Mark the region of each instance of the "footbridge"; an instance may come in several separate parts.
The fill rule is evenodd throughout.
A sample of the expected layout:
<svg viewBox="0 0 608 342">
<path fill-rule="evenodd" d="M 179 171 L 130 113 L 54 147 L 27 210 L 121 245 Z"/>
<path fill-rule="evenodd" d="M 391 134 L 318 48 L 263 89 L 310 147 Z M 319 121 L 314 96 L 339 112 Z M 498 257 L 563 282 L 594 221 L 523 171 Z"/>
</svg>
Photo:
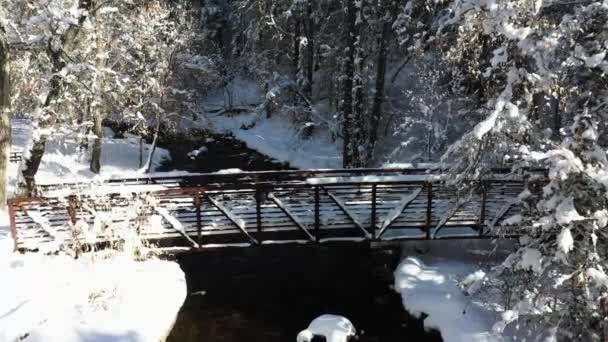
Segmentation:
<svg viewBox="0 0 608 342">
<path fill-rule="evenodd" d="M 524 188 L 525 179 L 544 177 L 542 171 L 527 170 L 515 174 L 502 170 L 496 170 L 482 179 L 472 181 L 472 191 L 462 192 L 450 185 L 450 176 L 442 171 L 410 168 L 406 169 L 370 169 L 282 171 L 199 174 L 175 174 L 124 179 L 113 179 L 97 182 L 38 185 L 36 196 L 9 199 L 9 211 L 16 248 L 22 251 L 52 251 L 76 246 L 110 243 L 143 243 L 154 247 L 190 250 L 230 246 L 252 246 L 282 243 L 322 243 L 332 241 L 381 241 L 421 239 L 488 238 L 517 235 L 516 227 L 510 226 L 506 219 L 521 212 L 515 200 Z"/>
</svg>

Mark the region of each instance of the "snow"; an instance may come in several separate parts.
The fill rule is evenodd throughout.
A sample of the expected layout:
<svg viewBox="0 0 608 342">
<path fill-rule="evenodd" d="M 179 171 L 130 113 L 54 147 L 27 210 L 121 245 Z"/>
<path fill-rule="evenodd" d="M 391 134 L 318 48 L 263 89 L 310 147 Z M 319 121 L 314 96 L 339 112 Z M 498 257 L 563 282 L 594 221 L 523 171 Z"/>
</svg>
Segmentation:
<svg viewBox="0 0 608 342">
<path fill-rule="evenodd" d="M 465 287 L 466 288 L 465 292 L 468 294 L 474 294 L 481 287 L 483 279 L 485 278 L 486 274 L 483 270 L 479 270 L 473 273 L 472 273 L 467 276 L 462 280 L 461 285 Z"/>
<path fill-rule="evenodd" d="M 9 237 L 6 212 L 2 212 L 2 224 L 0 228 L 0 273 L 2 277 L 0 284 L 0 341 L 52 342 L 91 341 L 162 341 L 169 332 L 187 293 L 184 274 L 177 263 L 153 259 L 138 262 L 126 255 L 117 253 L 109 258 L 85 254 L 76 260 L 65 255 L 23 254 L 12 253 L 12 241 Z"/>
<path fill-rule="evenodd" d="M 596 211 L 593 216 L 597 221 L 598 224 L 600 228 L 603 228 L 607 226 L 608 224 L 608 211 L 604 209 L 605 210 Z"/>
<path fill-rule="evenodd" d="M 542 273 L 542 260 L 543 260 L 541 252 L 539 250 L 532 248 L 524 248 L 522 252 L 521 259 L 518 264 L 518 267 L 525 270 L 531 270 L 536 273 Z"/>
<path fill-rule="evenodd" d="M 558 248 L 562 253 L 566 254 L 570 252 L 574 247 L 574 241 L 571 232 L 569 228 L 562 228 L 562 230 L 558 236 L 557 239 L 557 244 Z"/>
<path fill-rule="evenodd" d="M 499 113 L 503 110 L 505 105 L 504 101 L 499 100 L 494 111 L 483 121 L 476 125 L 474 129 L 474 133 L 476 137 L 480 140 L 489 132 L 493 129 L 496 123 Z"/>
<path fill-rule="evenodd" d="M 588 268 L 586 271 L 587 278 L 588 277 L 593 280 L 597 287 L 599 288 L 603 286 L 605 287 L 608 286 L 608 275 L 605 274 L 603 270 L 599 270 L 595 268 Z"/>
<path fill-rule="evenodd" d="M 324 314 L 314 319 L 310 324 L 307 329 L 299 333 L 297 337 L 297 342 L 310 342 L 314 335 L 321 335 L 326 337 L 327 342 L 347 342 L 350 336 L 355 336 L 356 332 L 355 328 L 349 320 L 342 316 L 328 314 Z"/>
<path fill-rule="evenodd" d="M 431 261 L 428 265 L 418 258 L 414 257 L 408 257 L 400 264 L 395 273 L 397 291 L 401 292 L 405 308 L 412 314 L 417 315 L 423 312 L 429 315 L 425 320 L 425 326 L 438 328 L 446 342 L 485 342 L 494 340 L 490 335 L 492 324 L 490 317 L 481 306 L 477 306 L 469 301 L 458 287 L 458 278 L 475 270 L 472 266 L 464 263 L 445 261 Z"/>
<path fill-rule="evenodd" d="M 83 254 L 77 259 L 63 254 L 47 255 L 43 253 L 18 254 L 13 252 L 14 244 L 9 232 L 8 217 L 6 211 L 0 211 L 0 297 L 0 341 L 52 342 L 101 341 L 162 341 L 168 335 L 187 294 L 185 276 L 177 263 L 150 258 L 140 262 L 123 252 L 111 251 Z M 104 138 L 103 143 L 101 176 L 95 176 L 88 169 L 88 153 L 80 153 L 78 141 L 55 135 L 49 138 L 37 178 L 38 183 L 51 183 L 74 182 L 115 176 L 124 177 L 132 175 L 142 176 L 139 172 L 139 142 L 137 138 L 117 139 Z M 13 119 L 12 152 L 24 152 L 32 133 L 30 122 L 25 119 Z M 48 219 L 35 210 L 27 213 L 46 230 L 52 233 Z M 19 164 L 11 163 L 9 167 L 9 190 L 14 191 L 18 173 Z M 168 156 L 168 152 L 157 148 L 153 162 L 154 167 Z M 113 134 L 108 130 L 107 135 Z"/>
<path fill-rule="evenodd" d="M 263 95 L 256 81 L 238 75 L 228 83 L 225 87 L 219 88 L 214 92 L 209 95 L 205 102 L 206 105 L 224 107 L 230 104 L 234 106 L 244 106 L 257 103 Z"/>
<path fill-rule="evenodd" d="M 523 220 L 523 218 L 520 214 L 516 214 L 516 215 L 511 216 L 504 220 L 502 223 L 503 226 L 507 226 L 516 225 L 520 224 Z M 498 218 L 500 217 L 499 215 Z"/>
<path fill-rule="evenodd" d="M 79 144 L 75 140 L 60 138 L 49 140 L 37 176 L 37 183 L 55 183 L 58 177 L 65 181 L 81 181 L 91 179 L 118 177 L 134 177 L 142 175 L 139 164 L 139 138 L 129 137 L 121 139 L 104 138 L 102 144 L 101 171 L 99 176 L 89 171 L 90 153 L 78 153 Z M 157 147 L 152 161 L 152 171 L 160 166 L 161 162 L 166 159 L 170 160 L 170 155 L 167 150 Z M 143 154 L 143 159 L 145 163 L 151 145 L 145 144 Z"/>
<path fill-rule="evenodd" d="M 416 168 L 428 170 L 437 169 L 441 168 L 443 165 L 439 163 L 384 163 L 381 168 L 390 169 L 416 169 Z"/>
<path fill-rule="evenodd" d="M 502 48 L 495 49 L 493 52 L 493 57 L 490 61 L 491 65 L 495 67 L 499 64 L 506 63 L 508 60 L 508 56 L 509 58 L 508 52 L 505 47 L 500 47 Z"/>
<path fill-rule="evenodd" d="M 513 40 L 517 40 L 521 41 L 525 39 L 531 34 L 532 30 L 531 28 L 527 27 L 516 27 L 511 23 L 504 22 L 502 26 L 502 32 L 508 39 Z"/>
<path fill-rule="evenodd" d="M 61 134 L 52 135 L 48 138 L 43 158 L 36 176 L 37 184 L 47 184 L 81 182 L 81 181 L 106 179 L 114 177 L 142 177 L 139 164 L 140 153 L 139 138 L 129 135 L 124 139 L 116 139 L 110 138 L 114 133 L 109 129 L 105 129 L 105 137 L 102 142 L 101 171 L 98 176 L 89 170 L 90 158 L 90 151 L 81 151 L 79 141 L 72 137 Z M 29 119 L 22 118 L 18 119 L 14 118 L 10 121 L 12 125 L 11 152 L 22 152 L 28 154 L 26 150 L 32 133 L 31 123 Z M 152 162 L 152 170 L 158 167 L 165 160 L 170 160 L 170 155 L 167 150 L 157 147 Z M 18 181 L 17 176 L 19 168 L 18 163 L 10 163 L 9 168 L 9 191 L 13 192 Z M 145 163 L 151 145 L 144 143 L 143 158 Z M 92 146 L 91 140 L 88 146 Z"/>
<path fill-rule="evenodd" d="M 306 180 L 307 183 L 313 185 L 319 185 L 343 183 L 369 183 L 410 182 L 415 181 L 419 182 L 434 181 L 440 181 L 444 177 L 441 175 L 436 175 L 421 174 L 417 175 L 408 175 L 386 176 L 376 176 L 372 175 L 364 176 L 340 177 L 325 177 L 319 178 L 311 177 Z"/>
<path fill-rule="evenodd" d="M 561 201 L 561 203 L 557 206 L 555 214 L 556 220 L 558 224 L 568 224 L 574 221 L 584 220 L 583 216 L 579 215 L 574 206 L 573 198 L 569 197 Z"/>
<path fill-rule="evenodd" d="M 330 136 L 327 132 L 314 132 L 312 136 L 306 139 L 301 137 L 296 126 L 286 118 L 277 115 L 270 118 L 261 118 L 258 114 L 250 113 L 236 116 L 210 116 L 209 118 L 215 130 L 221 133 L 231 133 L 239 140 L 245 142 L 248 147 L 281 161 L 287 162 L 294 167 L 307 169 L 330 168 L 340 168 L 342 163 L 340 147 Z M 254 126 L 248 129 L 241 128 L 255 122 Z"/>
<path fill-rule="evenodd" d="M 499 254 L 505 252 L 497 248 L 497 254 L 491 256 L 489 251 L 495 248 L 484 241 L 469 241 L 465 242 L 454 240 L 433 241 L 429 252 L 421 256 L 406 256 L 394 272 L 396 290 L 401 293 L 405 309 L 415 316 L 425 312 L 428 316 L 424 321 L 426 327 L 439 329 L 445 342 L 479 342 L 502 341 L 501 337 L 491 330 L 500 317 L 500 313 L 494 311 L 493 303 L 474 300 L 466 293 L 475 293 L 486 273 L 479 268 L 490 267 L 484 263 L 490 260 L 499 260 Z M 410 245 L 412 252 L 420 249 L 420 245 L 429 242 L 401 244 L 406 254 Z"/>
<path fill-rule="evenodd" d="M 214 173 L 219 174 L 232 174 L 243 173 L 244 171 L 238 168 L 230 168 L 228 169 L 223 169 L 216 172 Z"/>
</svg>

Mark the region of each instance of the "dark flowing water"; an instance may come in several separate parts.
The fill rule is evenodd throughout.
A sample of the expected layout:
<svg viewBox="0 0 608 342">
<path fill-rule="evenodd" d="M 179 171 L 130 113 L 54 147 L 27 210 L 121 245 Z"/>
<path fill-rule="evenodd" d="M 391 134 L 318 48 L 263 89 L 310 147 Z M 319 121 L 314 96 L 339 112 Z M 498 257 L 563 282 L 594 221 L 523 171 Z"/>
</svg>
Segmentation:
<svg viewBox="0 0 608 342">
<path fill-rule="evenodd" d="M 213 134 L 201 131 L 192 135 L 188 141 L 180 140 L 175 137 L 167 137 L 160 142 L 159 146 L 169 150 L 173 160 L 165 165 L 157 171 L 182 170 L 192 172 L 215 172 L 224 169 L 237 168 L 246 171 L 281 170 L 291 169 L 288 163 L 278 161 L 254 150 L 248 148 L 246 144 L 236 139 L 230 135 L 220 134 Z"/>
<path fill-rule="evenodd" d="M 177 259 L 186 275 L 189 294 L 180 312 L 167 342 L 294 342 L 299 331 L 306 328 L 311 321 L 322 314 L 334 314 L 347 317 L 357 329 L 360 341 L 394 342 L 411 341 L 442 341 L 438 332 L 425 332 L 422 320 L 411 316 L 403 307 L 400 295 L 391 289 L 393 282 L 392 274 L 399 260 L 399 252 L 394 250 L 385 251 L 372 249 L 369 244 L 338 243 L 330 245 L 268 245 L 245 248 L 224 248 L 193 254 L 182 254 Z M 275 160 L 248 148 L 245 144 L 229 136 L 201 132 L 186 142 L 178 137 L 163 137 L 158 145 L 171 151 L 172 161 L 159 170 L 183 170 L 193 172 L 214 172 L 222 169 L 237 168 L 248 171 L 289 169 L 289 165 Z M 195 156 L 192 150 L 200 150 Z"/>
<path fill-rule="evenodd" d="M 186 274 L 189 294 L 179 314 L 173 330 L 168 338 L 169 342 L 185 341 L 226 342 L 286 342 L 295 341 L 298 332 L 306 328 L 313 319 L 323 314 L 335 314 L 344 316 L 351 320 L 360 335 L 359 341 L 395 342 L 400 341 L 441 341 L 440 334 L 424 332 L 422 321 L 408 314 L 403 308 L 400 295 L 392 290 L 392 272 L 399 258 L 395 251 L 374 250 L 367 244 L 341 244 L 327 245 L 272 245 L 247 248 L 229 248 L 212 250 L 196 254 L 184 254 L 178 257 L 178 261 Z"/>
<path fill-rule="evenodd" d="M 284 342 L 295 341 L 297 333 L 306 328 L 314 318 L 327 313 L 341 315 L 350 319 L 360 334 L 359 341 L 441 341 L 439 336 L 424 332 L 421 321 L 409 315 L 403 308 L 400 295 L 391 289 L 392 273 L 398 258 L 394 251 L 373 250 L 368 244 L 334 244 L 321 246 L 305 245 L 280 245 L 255 247 L 244 249 L 220 249 L 197 254 L 185 254 L 177 258 L 186 275 L 189 294 L 180 312 L 168 341 L 243 342 Z"/>
</svg>

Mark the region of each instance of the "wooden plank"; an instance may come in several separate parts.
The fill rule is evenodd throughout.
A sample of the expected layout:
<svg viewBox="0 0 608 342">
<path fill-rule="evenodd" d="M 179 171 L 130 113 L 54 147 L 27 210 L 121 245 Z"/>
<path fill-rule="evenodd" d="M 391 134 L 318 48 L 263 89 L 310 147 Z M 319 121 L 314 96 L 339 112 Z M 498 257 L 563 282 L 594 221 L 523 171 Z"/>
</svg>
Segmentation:
<svg viewBox="0 0 608 342">
<path fill-rule="evenodd" d="M 257 240 L 247 232 L 245 225 L 245 221 L 244 221 L 236 216 L 229 210 L 218 201 L 211 196 L 207 194 L 207 199 L 221 212 L 246 236 L 251 242 L 255 244 L 260 244 Z"/>
<path fill-rule="evenodd" d="M 383 222 L 380 228 L 378 235 L 379 239 L 384 234 L 387 229 L 403 212 L 414 200 L 419 195 L 423 188 L 419 188 L 408 196 L 404 196 L 399 204 L 386 218 Z"/>
<path fill-rule="evenodd" d="M 277 198 L 272 192 L 268 193 L 268 198 L 272 200 L 287 216 L 298 228 L 306 234 L 311 241 L 315 241 L 315 236 L 313 236 L 305 226 L 298 220 L 296 216 L 293 215 L 280 199 Z"/>
</svg>

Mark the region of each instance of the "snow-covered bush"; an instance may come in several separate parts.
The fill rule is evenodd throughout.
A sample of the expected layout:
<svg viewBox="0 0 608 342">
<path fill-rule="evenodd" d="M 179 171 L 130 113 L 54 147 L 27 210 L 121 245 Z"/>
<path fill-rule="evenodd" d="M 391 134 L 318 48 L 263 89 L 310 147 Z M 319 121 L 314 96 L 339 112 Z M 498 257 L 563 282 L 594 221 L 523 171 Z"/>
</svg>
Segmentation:
<svg viewBox="0 0 608 342">
<path fill-rule="evenodd" d="M 602 341 L 608 337 L 606 301 L 606 235 L 604 231 L 608 201 L 606 195 L 606 111 L 608 104 L 606 93 L 608 10 L 606 3 L 592 1 L 571 3 L 506 1 L 456 1 L 450 4 L 444 16 L 437 23 L 437 31 L 433 43 L 445 48 L 447 60 L 452 62 L 454 75 L 459 75 L 462 85 L 475 92 L 487 113 L 487 118 L 449 149 L 444 159 L 453 164 L 457 182 L 483 176 L 490 167 L 506 162 L 518 166 L 539 166 L 548 168 L 548 180 L 530 181 L 520 199 L 524 212 L 522 216 L 510 221 L 525 231 L 518 250 L 484 280 L 487 284 L 501 287 L 506 292 L 504 321 L 496 326 L 496 330 L 509 329 L 509 322 L 537 338 L 549 332 L 559 340 Z M 444 43 L 447 36 L 455 40 L 454 44 Z"/>
</svg>

